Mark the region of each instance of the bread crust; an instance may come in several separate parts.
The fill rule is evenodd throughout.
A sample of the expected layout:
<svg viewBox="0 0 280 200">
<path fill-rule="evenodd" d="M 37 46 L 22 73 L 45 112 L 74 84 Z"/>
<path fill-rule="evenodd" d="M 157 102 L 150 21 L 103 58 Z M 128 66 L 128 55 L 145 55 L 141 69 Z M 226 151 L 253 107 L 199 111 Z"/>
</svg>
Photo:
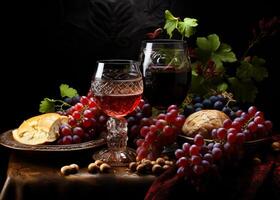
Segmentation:
<svg viewBox="0 0 280 200">
<path fill-rule="evenodd" d="M 226 114 L 220 111 L 216 110 L 202 110 L 197 112 L 196 112 L 187 117 L 184 124 L 182 128 L 183 133 L 189 137 L 193 137 L 197 134 L 201 134 L 205 139 L 210 139 L 211 137 L 211 133 L 212 129 L 222 127 L 224 121 L 229 118 Z"/>
<path fill-rule="evenodd" d="M 12 133 L 15 140 L 21 143 L 29 145 L 34 145 L 43 144 L 47 142 L 52 142 L 56 140 L 59 136 L 59 125 L 67 123 L 68 119 L 68 117 L 60 115 L 56 113 L 46 113 L 48 114 L 44 114 L 32 117 L 26 120 L 20 125 L 18 129 L 14 130 Z"/>
</svg>

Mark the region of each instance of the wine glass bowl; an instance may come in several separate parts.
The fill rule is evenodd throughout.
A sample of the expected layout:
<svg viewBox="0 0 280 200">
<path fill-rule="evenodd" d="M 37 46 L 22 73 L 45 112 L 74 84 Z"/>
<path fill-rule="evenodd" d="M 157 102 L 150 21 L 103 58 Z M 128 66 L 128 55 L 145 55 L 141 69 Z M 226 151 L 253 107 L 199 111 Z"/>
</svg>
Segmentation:
<svg viewBox="0 0 280 200">
<path fill-rule="evenodd" d="M 141 52 L 140 56 L 141 70 L 143 75 L 145 88 L 144 93 L 145 97 L 149 102 L 153 106 L 159 109 L 166 109 L 168 105 L 175 104 L 180 105 L 184 100 L 187 94 L 187 92 L 190 86 L 191 78 L 191 67 L 190 60 L 188 54 L 186 42 L 181 40 L 148 40 L 142 42 Z"/>
<path fill-rule="evenodd" d="M 125 116 L 136 108 L 140 102 L 143 91 L 143 85 L 142 76 L 137 63 L 131 60 L 102 60 L 97 62 L 97 70 L 92 80 L 91 87 L 92 92 L 97 105 L 100 109 L 110 117 L 107 123 L 108 134 L 107 135 L 107 141 L 108 149 L 103 150 L 94 154 L 93 157 L 95 160 L 100 159 L 114 166 L 123 166 L 128 165 L 128 163 L 135 160 L 135 152 L 127 147 L 127 123 L 124 117 Z"/>
</svg>

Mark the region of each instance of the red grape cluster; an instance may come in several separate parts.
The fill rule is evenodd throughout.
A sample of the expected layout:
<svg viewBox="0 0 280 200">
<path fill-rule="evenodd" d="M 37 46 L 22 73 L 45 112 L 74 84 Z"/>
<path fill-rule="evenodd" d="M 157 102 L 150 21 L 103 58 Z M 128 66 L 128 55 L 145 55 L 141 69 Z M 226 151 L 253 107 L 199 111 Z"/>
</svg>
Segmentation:
<svg viewBox="0 0 280 200">
<path fill-rule="evenodd" d="M 144 101 L 145 100 L 141 99 L 139 104 L 134 111 L 127 116 L 128 128 L 129 143 L 133 146 L 134 144 L 135 139 L 139 137 L 140 131 L 140 129 L 144 126 L 150 126 L 153 122 L 152 117 L 151 119 L 152 113 L 152 106 Z"/>
<path fill-rule="evenodd" d="M 85 142 L 97 137 L 98 134 L 106 128 L 107 116 L 103 114 L 97 107 L 94 101 L 91 97 L 82 96 L 79 101 L 79 102 L 74 105 L 67 110 L 68 124 L 64 124 L 60 126 L 60 137 L 57 142 L 59 144 L 68 144 Z"/>
<path fill-rule="evenodd" d="M 272 122 L 268 120 L 265 120 L 263 112 L 257 110 L 256 106 L 252 106 L 248 109 L 248 113 L 241 111 L 243 110 L 238 110 L 236 113 L 236 117 L 233 121 L 228 119 L 224 121 L 223 125 L 224 126 L 217 129 L 213 129 L 211 135 L 212 133 L 212 138 L 214 138 L 222 142 L 226 141 L 228 142 L 228 146 L 230 146 L 234 144 L 242 144 L 246 141 L 254 140 L 257 139 L 262 138 L 268 135 L 272 128 Z"/>
<path fill-rule="evenodd" d="M 223 154 L 222 145 L 219 143 L 210 143 L 206 145 L 203 137 L 199 134 L 197 134 L 194 138 L 194 144 L 185 143 L 182 145 L 182 149 L 177 149 L 175 152 L 175 156 L 177 160 L 176 164 L 178 168 L 177 173 L 177 174 L 182 175 L 195 175 L 199 176 L 206 172 L 210 169 L 212 168 L 216 168 L 216 166 L 215 162 L 221 159 L 221 158 Z"/>
<path fill-rule="evenodd" d="M 264 114 L 255 107 L 251 106 L 246 113 L 239 109 L 236 113 L 236 117 L 233 121 L 229 119 L 225 120 L 222 127 L 217 129 L 213 129 L 211 134 L 215 141 L 206 145 L 203 136 L 197 134 L 194 138 L 194 144 L 185 143 L 182 145 L 182 149 L 178 149 L 174 152 L 177 160 L 176 164 L 178 168 L 177 174 L 182 175 L 189 175 L 193 174 L 198 176 L 206 172 L 212 168 L 216 168 L 216 162 L 220 160 L 223 155 L 232 155 L 238 153 L 238 147 L 242 145 L 246 141 L 266 136 L 272 129 L 272 125 L 271 121 L 264 119 Z"/>
<path fill-rule="evenodd" d="M 165 146 L 173 144 L 176 140 L 177 136 L 181 131 L 181 129 L 185 121 L 185 116 L 180 114 L 177 105 L 172 105 L 167 108 L 167 113 L 162 113 L 158 115 L 156 119 L 151 120 L 140 129 L 140 136 L 143 138 L 136 140 L 137 147 L 138 147 L 136 151 L 137 155 L 137 160 L 141 160 L 145 158 L 151 160 L 155 160 L 161 153 L 164 147 Z"/>
</svg>

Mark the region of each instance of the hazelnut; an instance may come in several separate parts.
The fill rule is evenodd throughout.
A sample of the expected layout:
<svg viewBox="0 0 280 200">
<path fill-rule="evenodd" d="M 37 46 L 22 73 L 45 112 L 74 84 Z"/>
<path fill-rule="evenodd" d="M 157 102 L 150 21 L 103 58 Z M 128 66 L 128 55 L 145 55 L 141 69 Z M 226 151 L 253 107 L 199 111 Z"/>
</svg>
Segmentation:
<svg viewBox="0 0 280 200">
<path fill-rule="evenodd" d="M 111 166 L 106 163 L 104 163 L 100 165 L 100 172 L 102 173 L 106 173 L 110 172 L 111 168 Z"/>
<path fill-rule="evenodd" d="M 104 163 L 102 160 L 96 160 L 94 163 L 98 166 L 99 166 Z"/>
<path fill-rule="evenodd" d="M 155 164 L 152 168 L 152 173 L 156 175 L 160 175 L 163 171 L 163 169 L 161 165 L 157 164 Z"/>
<path fill-rule="evenodd" d="M 163 156 L 164 161 L 165 160 L 169 160 L 169 158 L 166 154 L 165 156 Z"/>
<path fill-rule="evenodd" d="M 170 165 L 165 165 L 162 167 L 164 171 L 170 168 Z"/>
<path fill-rule="evenodd" d="M 156 163 L 162 166 L 165 164 L 165 160 L 163 158 L 159 157 L 158 159 L 157 157 Z"/>
<path fill-rule="evenodd" d="M 278 142 L 273 142 L 272 145 L 272 149 L 275 151 L 280 151 L 280 142 L 276 141 Z"/>
<path fill-rule="evenodd" d="M 138 165 L 136 169 L 137 173 L 141 174 L 145 174 L 147 172 L 147 168 L 146 168 L 145 164 L 142 164 Z"/>
<path fill-rule="evenodd" d="M 151 161 L 152 166 L 153 165 L 157 164 L 156 161 Z"/>
<path fill-rule="evenodd" d="M 67 165 L 65 166 L 63 166 L 60 171 L 62 175 L 68 175 L 72 173 L 72 167 L 71 167 Z"/>
<path fill-rule="evenodd" d="M 98 173 L 100 169 L 98 165 L 95 163 L 90 163 L 88 166 L 88 172 L 90 173 L 94 173 L 92 174 Z"/>
<path fill-rule="evenodd" d="M 165 161 L 165 165 L 170 165 L 170 166 L 174 165 L 173 161 Z"/>
<path fill-rule="evenodd" d="M 137 163 L 135 162 L 131 162 L 129 165 L 129 169 L 133 172 L 135 172 L 137 167 Z"/>
<path fill-rule="evenodd" d="M 69 166 L 72 168 L 74 168 L 78 171 L 79 170 L 79 166 L 76 164 L 70 164 Z"/>
<path fill-rule="evenodd" d="M 262 161 L 261 160 L 259 157 L 254 157 L 253 161 L 255 165 L 256 164 L 261 164 Z"/>
</svg>

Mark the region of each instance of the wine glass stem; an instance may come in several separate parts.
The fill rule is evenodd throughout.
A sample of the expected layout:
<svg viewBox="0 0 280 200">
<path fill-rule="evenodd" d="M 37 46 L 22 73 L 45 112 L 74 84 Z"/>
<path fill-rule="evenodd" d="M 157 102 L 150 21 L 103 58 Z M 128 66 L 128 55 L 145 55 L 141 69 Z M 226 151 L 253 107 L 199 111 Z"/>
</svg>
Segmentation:
<svg viewBox="0 0 280 200">
<path fill-rule="evenodd" d="M 127 136 L 127 122 L 125 118 L 113 118 L 111 116 L 107 123 L 108 134 L 107 137 L 107 143 L 109 150 L 118 151 L 123 151 L 126 149 L 128 137 Z"/>
</svg>

